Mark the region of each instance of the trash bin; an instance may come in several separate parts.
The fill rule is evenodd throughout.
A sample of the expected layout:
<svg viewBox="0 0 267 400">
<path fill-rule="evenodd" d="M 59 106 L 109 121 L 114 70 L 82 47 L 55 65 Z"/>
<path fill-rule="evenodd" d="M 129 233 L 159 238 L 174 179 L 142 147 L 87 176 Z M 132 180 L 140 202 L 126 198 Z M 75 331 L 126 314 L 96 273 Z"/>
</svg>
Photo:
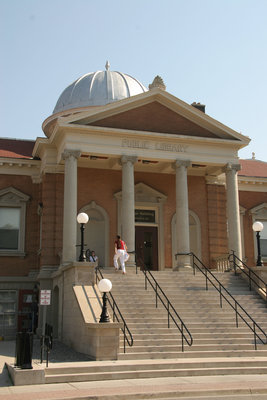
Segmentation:
<svg viewBox="0 0 267 400">
<path fill-rule="evenodd" d="M 20 368 L 23 369 L 32 369 L 32 360 L 33 338 L 33 333 L 31 332 L 18 332 L 16 335 L 16 361 L 15 365 Z"/>
</svg>

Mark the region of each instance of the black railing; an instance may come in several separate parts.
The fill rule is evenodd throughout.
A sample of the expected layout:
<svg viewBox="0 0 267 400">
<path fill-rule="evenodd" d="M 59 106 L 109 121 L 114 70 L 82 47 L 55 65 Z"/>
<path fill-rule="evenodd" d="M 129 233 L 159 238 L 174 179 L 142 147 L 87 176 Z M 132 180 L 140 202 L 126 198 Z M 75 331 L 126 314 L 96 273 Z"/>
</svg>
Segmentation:
<svg viewBox="0 0 267 400">
<path fill-rule="evenodd" d="M 222 309 L 223 298 L 230 306 L 235 312 L 236 322 L 236 327 L 238 327 L 238 317 L 247 325 L 254 335 L 254 342 L 255 350 L 257 350 L 257 337 L 262 344 L 267 344 L 267 336 L 265 332 L 238 302 L 222 284 L 215 276 L 202 262 L 194 253 L 191 252 L 187 253 L 178 253 L 175 255 L 176 259 L 179 255 L 187 255 L 192 257 L 193 274 L 195 275 L 195 269 L 199 270 L 206 278 L 206 290 L 208 290 L 208 282 L 219 292 L 220 298 L 220 306 Z M 219 286 L 218 288 L 210 277 L 212 277 Z M 244 314 L 244 317 L 238 310 L 239 308 Z M 233 305 L 227 296 L 235 303 Z M 264 337 L 264 340 L 260 335 L 261 333 Z M 260 331 L 258 334 L 256 330 Z M 196 264 L 199 263 L 200 265 Z"/>
<path fill-rule="evenodd" d="M 180 332 L 182 340 L 182 351 L 184 351 L 184 340 L 190 346 L 192 346 L 193 342 L 192 336 L 190 332 L 175 309 L 162 289 L 150 271 L 146 267 L 141 259 L 137 255 L 136 251 L 128 251 L 129 254 L 135 254 L 136 268 L 136 275 L 138 272 L 138 266 L 145 276 L 145 288 L 147 291 L 147 283 L 148 281 L 156 294 L 155 301 L 156 309 L 158 305 L 158 300 L 160 300 L 164 307 L 167 311 L 168 323 L 168 328 L 170 328 L 170 320 L 172 320 Z"/>
<path fill-rule="evenodd" d="M 42 335 L 40 339 L 40 361 L 41 365 L 43 361 L 44 351 L 46 354 L 46 365 L 48 368 L 48 359 L 49 353 L 53 346 L 53 327 L 50 325 L 46 323 L 45 326 L 45 332 L 44 336 Z"/>
<path fill-rule="evenodd" d="M 254 271 L 248 266 L 240 259 L 236 256 L 234 251 L 232 251 L 228 258 L 230 263 L 232 263 L 235 273 L 236 276 L 237 274 L 237 270 L 239 270 L 241 274 L 245 275 L 248 279 L 249 289 L 252 290 L 252 286 L 256 287 L 263 294 L 265 298 L 266 304 L 267 306 L 267 283 Z"/>
<path fill-rule="evenodd" d="M 125 321 L 113 296 L 111 292 L 110 291 L 107 297 L 108 302 L 112 310 L 113 314 L 113 322 L 117 321 L 123 324 L 123 326 L 121 329 L 123 333 L 124 337 L 124 354 L 126 351 L 126 342 L 131 348 L 133 345 L 133 337 Z M 99 268 L 98 266 L 95 270 L 96 278 L 96 283 L 105 277 L 103 275 Z M 101 278 L 99 278 L 98 274 L 99 274 Z"/>
<path fill-rule="evenodd" d="M 170 321 L 171 319 L 181 333 L 182 347 L 182 351 L 184 351 L 184 340 L 189 345 L 187 346 L 192 346 L 193 342 L 192 336 L 190 332 L 181 318 L 160 286 L 152 274 L 148 269 L 144 268 L 143 272 L 145 276 L 145 288 L 147 291 L 147 282 L 149 282 L 155 293 L 155 303 L 156 309 L 158 306 L 158 301 L 159 299 L 167 312 L 168 324 L 168 328 L 170 328 Z"/>
</svg>

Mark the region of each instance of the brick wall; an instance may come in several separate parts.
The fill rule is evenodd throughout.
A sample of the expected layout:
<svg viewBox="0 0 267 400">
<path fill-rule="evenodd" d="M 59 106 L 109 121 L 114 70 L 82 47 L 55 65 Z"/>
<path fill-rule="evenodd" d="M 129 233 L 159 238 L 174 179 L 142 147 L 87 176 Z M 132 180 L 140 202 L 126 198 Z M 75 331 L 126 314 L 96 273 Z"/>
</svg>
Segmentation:
<svg viewBox="0 0 267 400">
<path fill-rule="evenodd" d="M 210 266 L 214 268 L 214 258 L 228 253 L 227 225 L 226 197 L 225 187 L 220 185 L 207 185 L 207 195 L 208 217 L 208 226 L 209 246 Z"/>
<path fill-rule="evenodd" d="M 43 205 L 42 226 L 42 241 L 40 259 L 40 265 L 60 265 L 60 258 L 62 247 L 63 223 L 63 208 L 64 186 L 64 176 L 59 174 L 47 174 L 43 177 L 41 199 Z"/>
</svg>

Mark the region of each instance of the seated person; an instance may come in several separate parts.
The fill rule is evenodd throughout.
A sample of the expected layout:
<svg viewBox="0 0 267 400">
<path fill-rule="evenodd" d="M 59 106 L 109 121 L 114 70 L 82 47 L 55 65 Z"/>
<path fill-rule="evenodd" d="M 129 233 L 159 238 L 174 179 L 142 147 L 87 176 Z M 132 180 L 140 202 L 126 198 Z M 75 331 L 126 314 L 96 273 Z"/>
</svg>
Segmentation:
<svg viewBox="0 0 267 400">
<path fill-rule="evenodd" d="M 95 254 L 95 251 L 92 250 L 91 254 L 89 258 L 89 262 L 97 262 L 97 266 L 98 264 L 98 258 Z"/>
</svg>

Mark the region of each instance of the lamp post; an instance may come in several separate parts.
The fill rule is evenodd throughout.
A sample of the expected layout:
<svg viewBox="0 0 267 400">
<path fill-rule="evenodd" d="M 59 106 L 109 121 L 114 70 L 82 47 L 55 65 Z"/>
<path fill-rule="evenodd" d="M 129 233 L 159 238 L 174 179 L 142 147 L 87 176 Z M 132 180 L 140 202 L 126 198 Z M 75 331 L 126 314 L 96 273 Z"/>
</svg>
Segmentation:
<svg viewBox="0 0 267 400">
<path fill-rule="evenodd" d="M 77 221 L 80 225 L 81 233 L 81 248 L 80 252 L 79 261 L 83 261 L 82 262 L 86 261 L 86 256 L 84 246 L 84 225 L 88 222 L 89 218 L 87 214 L 82 212 L 77 215 Z"/>
<path fill-rule="evenodd" d="M 108 279 L 101 279 L 98 284 L 98 288 L 103 294 L 103 304 L 102 311 L 99 322 L 101 323 L 106 322 L 110 322 L 109 316 L 107 310 L 107 293 L 111 291 L 112 285 L 111 281 Z"/>
<path fill-rule="evenodd" d="M 255 222 L 254 222 L 252 227 L 254 232 L 256 232 L 257 244 L 257 252 L 258 250 L 257 261 L 256 266 L 262 266 L 261 254 L 260 241 L 260 233 L 263 229 L 263 227 L 264 227 L 262 223 L 258 221 L 257 221 Z"/>
</svg>

